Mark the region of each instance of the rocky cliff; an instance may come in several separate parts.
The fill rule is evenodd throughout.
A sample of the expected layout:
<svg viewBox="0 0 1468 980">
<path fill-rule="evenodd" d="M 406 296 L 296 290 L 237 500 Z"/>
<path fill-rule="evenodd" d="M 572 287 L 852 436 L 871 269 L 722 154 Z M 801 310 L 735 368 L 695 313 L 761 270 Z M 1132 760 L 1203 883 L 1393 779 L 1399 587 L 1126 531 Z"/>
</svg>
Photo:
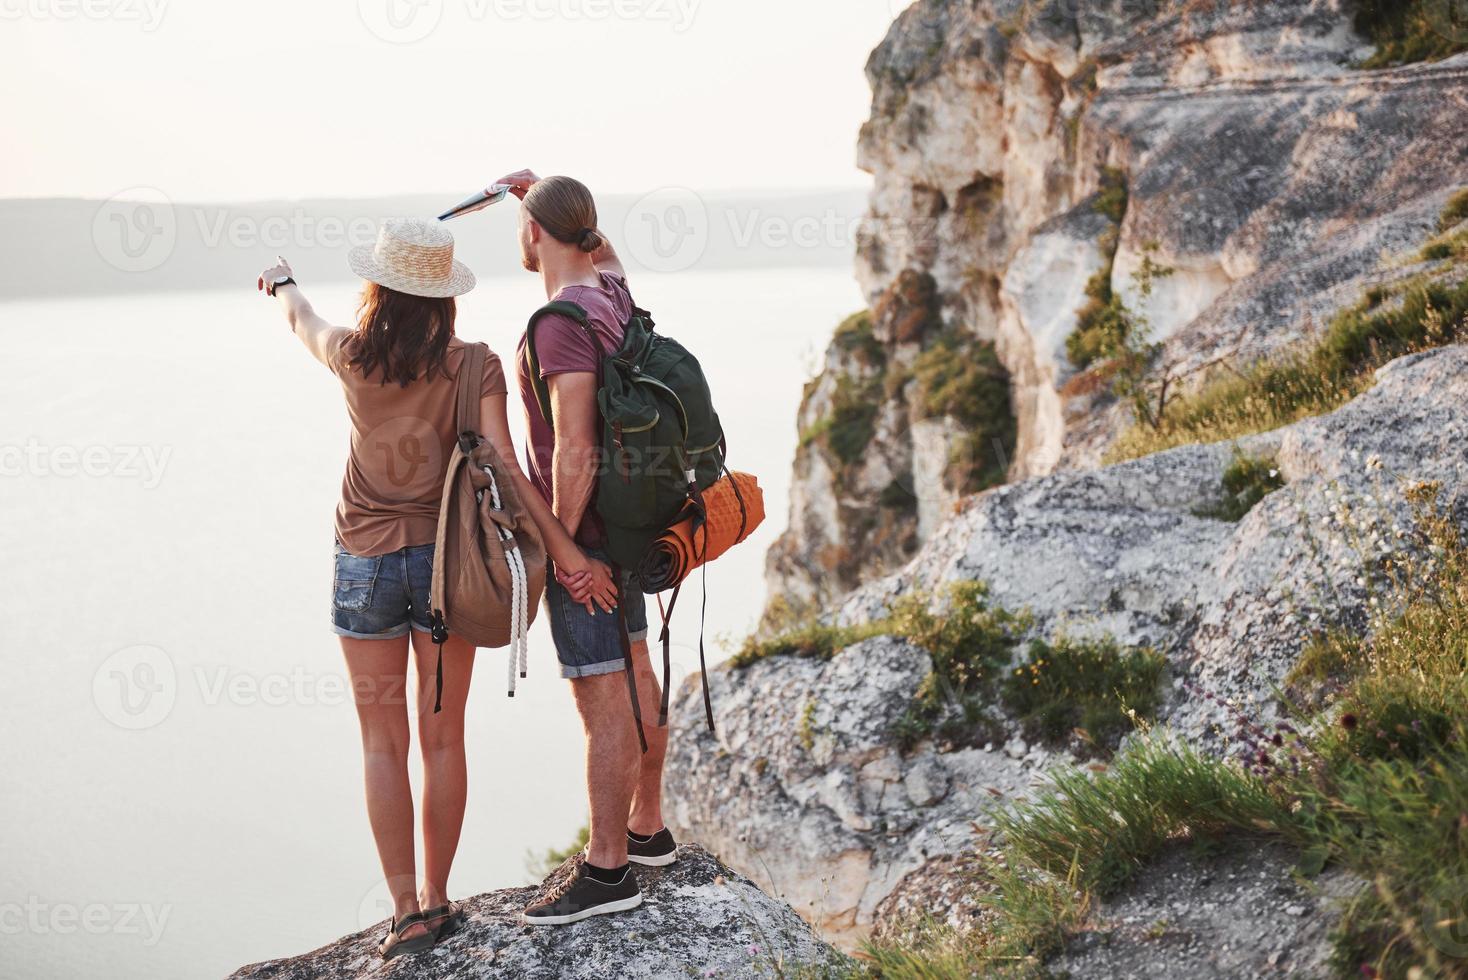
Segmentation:
<svg viewBox="0 0 1468 980">
<path fill-rule="evenodd" d="M 835 962 L 835 956 L 785 904 L 772 899 L 697 846 L 684 845 L 677 863 L 665 869 L 640 871 L 644 906 L 625 914 L 595 918 L 567 927 L 529 927 L 518 923 L 519 913 L 534 896 L 534 888 L 508 889 L 467 899 L 465 928 L 428 951 L 382 963 L 375 950 L 388 925 L 386 922 L 307 954 L 245 967 L 233 974 L 233 980 L 313 980 L 373 977 L 453 978 L 601 978 L 611 976 L 657 980 L 675 976 L 744 977 L 808 969 L 813 973 Z"/>
<path fill-rule="evenodd" d="M 986 825 L 995 805 L 1030 799 L 1052 774 L 1104 761 L 1133 724 L 1157 724 L 1209 755 L 1253 764 L 1260 731 L 1288 731 L 1283 697 L 1334 631 L 1365 630 L 1412 522 L 1406 486 L 1444 486 L 1450 520 L 1467 521 L 1465 417 L 1468 322 L 1468 58 L 1468 34 L 1442 3 L 920 0 L 901 15 L 868 64 L 874 111 L 860 138 L 860 162 L 876 179 L 856 269 L 872 307 L 841 325 L 801 408 L 789 529 L 768 555 L 770 603 L 762 633 L 712 679 L 720 734 L 697 733 L 697 692 L 681 693 L 669 791 L 677 821 L 845 946 L 902 932 L 925 915 L 964 929 L 985 920 L 983 859 L 998 855 Z M 1326 937 L 1360 879 L 1335 874 L 1299 891 L 1288 856 L 1247 851 L 1203 857 L 1173 854 L 1093 911 L 1058 961 L 1077 976 L 1168 975 L 1325 975 Z M 1070 671 L 1109 670 L 1093 692 L 1131 712 L 1131 722 L 1062 699 L 1041 705 L 1005 674 L 1048 683 L 1052 654 Z M 911 608 L 944 609 L 941 628 Z"/>
<path fill-rule="evenodd" d="M 869 317 L 839 332 L 802 409 L 789 530 L 768 557 L 772 623 L 814 610 L 903 562 L 936 533 L 962 494 L 999 481 L 1097 465 L 1136 414 L 1115 383 L 1115 359 L 1097 355 L 1129 323 L 1132 345 L 1153 344 L 1143 398 L 1162 402 L 1224 365 L 1245 363 L 1306 338 L 1370 287 L 1400 281 L 1422 271 L 1413 251 L 1434 234 L 1445 202 L 1468 178 L 1468 56 L 1388 68 L 1357 7 L 1334 0 L 1099 0 L 921 0 L 902 14 L 867 64 L 874 108 L 858 145 L 860 164 L 876 178 L 856 271 L 873 307 Z M 1463 49 L 1468 35 L 1444 3 L 1375 5 L 1415 8 L 1435 52 Z M 994 377 L 1008 388 L 1007 406 L 989 394 Z"/>
<path fill-rule="evenodd" d="M 1063 471 L 977 495 L 906 567 L 851 594 L 833 615 L 838 624 L 879 621 L 900 596 L 966 581 L 988 582 L 994 603 L 1028 612 L 1033 636 L 1110 637 L 1122 648 L 1149 647 L 1166 657 L 1167 669 L 1156 719 L 1221 755 L 1237 750 L 1239 716 L 1267 726 L 1279 710 L 1275 698 L 1308 638 L 1332 623 L 1360 622 L 1374 589 L 1371 561 L 1409 520 L 1403 493 L 1384 472 L 1450 486 L 1457 520 L 1468 521 L 1468 417 L 1468 347 L 1454 346 L 1399 359 L 1383 369 L 1373 390 L 1331 415 L 1227 445 L 1184 447 L 1094 471 Z M 975 849 L 988 808 L 1029 795 L 1052 767 L 1083 761 L 1086 747 L 1070 740 L 1048 745 L 1008 712 L 994 711 L 971 744 L 949 738 L 906 739 L 899 724 L 935 666 L 927 652 L 905 641 L 879 636 L 851 645 L 827 660 L 774 656 L 712 672 L 719 736 L 700 731 L 702 703 L 697 684 L 686 685 L 678 700 L 668 790 L 676 822 L 848 946 L 868 934 L 891 912 L 916 907 L 960 920 L 966 913 L 962 895 L 940 896 L 954 861 Z M 1284 483 L 1236 522 L 1213 516 L 1235 451 L 1269 458 Z M 1368 523 L 1368 554 L 1345 521 L 1353 511 Z M 1288 865 L 1274 868 L 1276 884 L 1288 881 Z"/>
</svg>

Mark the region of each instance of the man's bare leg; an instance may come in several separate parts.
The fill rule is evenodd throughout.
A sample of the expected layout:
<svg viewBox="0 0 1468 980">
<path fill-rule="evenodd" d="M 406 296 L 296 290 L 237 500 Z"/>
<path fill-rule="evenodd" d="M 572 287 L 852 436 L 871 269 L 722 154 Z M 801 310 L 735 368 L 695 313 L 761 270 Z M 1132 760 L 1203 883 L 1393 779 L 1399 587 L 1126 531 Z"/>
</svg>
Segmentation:
<svg viewBox="0 0 1468 980">
<path fill-rule="evenodd" d="M 669 736 L 669 728 L 657 726 L 661 697 L 659 680 L 651 662 L 647 642 L 639 641 L 632 646 L 634 668 L 648 750 L 640 756 L 640 767 L 631 806 L 627 829 L 642 836 L 650 836 L 663 829 L 662 798 L 663 771 Z M 631 702 L 626 694 L 624 678 L 623 700 Z"/>
<path fill-rule="evenodd" d="M 627 832 L 629 814 L 641 771 L 639 759 L 640 749 L 634 725 L 624 673 L 615 673 L 572 679 L 571 685 L 587 738 L 586 768 L 590 811 L 590 835 L 587 858 L 592 865 L 608 869 L 619 868 L 627 863 Z"/>
</svg>

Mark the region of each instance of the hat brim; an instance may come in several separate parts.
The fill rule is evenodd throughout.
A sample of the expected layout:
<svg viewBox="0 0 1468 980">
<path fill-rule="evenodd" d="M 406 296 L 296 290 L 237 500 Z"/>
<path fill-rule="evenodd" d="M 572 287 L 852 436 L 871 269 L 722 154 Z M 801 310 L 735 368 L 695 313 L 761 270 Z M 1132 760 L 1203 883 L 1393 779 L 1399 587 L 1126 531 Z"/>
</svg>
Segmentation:
<svg viewBox="0 0 1468 980">
<path fill-rule="evenodd" d="M 381 266 L 375 259 L 374 245 L 360 245 L 351 249 L 348 256 L 349 266 L 355 274 L 378 285 L 410 295 L 426 298 L 448 298 L 462 295 L 472 290 L 476 284 L 476 278 L 469 268 L 455 259 L 452 263 L 451 275 L 444 281 L 427 281 L 419 277 L 410 277 Z"/>
</svg>

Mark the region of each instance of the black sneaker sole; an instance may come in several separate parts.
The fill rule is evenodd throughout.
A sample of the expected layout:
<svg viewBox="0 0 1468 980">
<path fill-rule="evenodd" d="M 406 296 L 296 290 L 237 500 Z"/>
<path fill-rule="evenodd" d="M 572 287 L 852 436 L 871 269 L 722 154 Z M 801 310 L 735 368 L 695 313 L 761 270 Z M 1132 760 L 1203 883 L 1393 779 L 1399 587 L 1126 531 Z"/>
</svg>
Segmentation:
<svg viewBox="0 0 1468 980">
<path fill-rule="evenodd" d="M 642 904 L 643 898 L 640 892 L 627 898 L 615 900 L 574 913 L 556 916 L 531 916 L 522 912 L 521 922 L 528 925 L 569 925 L 599 915 L 610 914 L 627 911 L 636 908 Z"/>
</svg>

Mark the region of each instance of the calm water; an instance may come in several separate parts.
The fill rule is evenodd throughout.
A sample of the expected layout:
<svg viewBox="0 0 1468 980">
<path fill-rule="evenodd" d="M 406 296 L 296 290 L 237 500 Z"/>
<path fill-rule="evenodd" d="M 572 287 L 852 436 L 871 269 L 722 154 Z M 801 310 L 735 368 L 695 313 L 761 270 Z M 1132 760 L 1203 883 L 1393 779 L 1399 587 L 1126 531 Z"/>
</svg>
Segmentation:
<svg viewBox="0 0 1468 980">
<path fill-rule="evenodd" d="M 5 785 L 0 804 L 0 975 L 25 977 L 197 978 L 222 975 L 247 962 L 305 951 L 386 916 L 361 794 L 356 726 L 328 616 L 333 515 L 348 432 L 335 380 L 305 353 L 270 304 L 251 290 L 0 304 L 9 369 L 0 396 L 0 583 L 5 611 L 0 751 Z M 728 429 L 732 465 L 761 476 L 770 518 L 758 535 L 710 570 L 709 636 L 737 643 L 763 605 L 762 554 L 783 527 L 800 389 L 836 321 L 862 302 L 849 274 L 820 269 L 641 276 L 633 287 L 661 324 L 701 354 Z M 584 820 L 580 728 L 542 623 L 536 624 L 529 677 L 513 702 L 503 696 L 501 653 L 485 652 L 470 705 L 470 812 L 452 887 L 464 895 L 526 881 L 525 852 L 565 844 Z M 460 334 L 509 356 L 525 314 L 542 299 L 535 278 L 482 281 L 461 305 Z M 338 322 L 349 320 L 354 292 L 344 284 L 310 291 L 319 310 Z M 680 673 L 696 662 L 696 603 L 679 615 Z"/>
</svg>

